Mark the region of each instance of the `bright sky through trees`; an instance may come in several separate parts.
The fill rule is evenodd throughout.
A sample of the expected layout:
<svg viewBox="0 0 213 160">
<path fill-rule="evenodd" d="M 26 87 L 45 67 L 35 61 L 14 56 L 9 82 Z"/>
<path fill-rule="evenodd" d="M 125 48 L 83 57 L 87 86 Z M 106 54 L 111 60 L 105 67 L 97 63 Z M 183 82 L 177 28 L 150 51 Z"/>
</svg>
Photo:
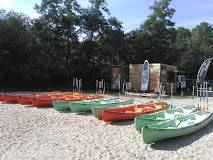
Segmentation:
<svg viewBox="0 0 213 160">
<path fill-rule="evenodd" d="M 176 27 L 181 26 L 191 28 L 203 21 L 207 21 L 209 23 L 213 24 L 213 0 L 173 0 L 171 6 L 176 9 L 173 19 L 174 22 L 176 22 Z M 128 32 L 140 26 L 139 25 L 145 21 L 147 17 L 150 13 L 149 7 L 153 4 L 154 0 L 107 0 L 109 9 L 111 13 L 111 15 L 116 17 L 123 22 L 124 31 Z M 0 7 L 7 10 L 12 9 L 16 11 L 24 13 L 32 18 L 37 17 L 38 15 L 33 8 L 35 3 L 40 4 L 41 0 L 0 0 Z M 88 4 L 87 0 L 77 0 L 83 6 L 87 6 Z"/>
</svg>

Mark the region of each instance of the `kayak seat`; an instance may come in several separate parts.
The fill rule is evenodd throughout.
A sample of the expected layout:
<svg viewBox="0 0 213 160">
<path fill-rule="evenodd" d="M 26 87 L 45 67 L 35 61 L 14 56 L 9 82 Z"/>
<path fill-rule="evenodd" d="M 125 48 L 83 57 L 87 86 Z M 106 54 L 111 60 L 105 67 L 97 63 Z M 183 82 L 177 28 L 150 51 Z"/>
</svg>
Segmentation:
<svg viewBox="0 0 213 160">
<path fill-rule="evenodd" d="M 170 114 L 166 112 L 164 114 L 164 118 L 166 119 L 170 119 L 174 118 L 174 115 L 172 114 Z"/>
</svg>

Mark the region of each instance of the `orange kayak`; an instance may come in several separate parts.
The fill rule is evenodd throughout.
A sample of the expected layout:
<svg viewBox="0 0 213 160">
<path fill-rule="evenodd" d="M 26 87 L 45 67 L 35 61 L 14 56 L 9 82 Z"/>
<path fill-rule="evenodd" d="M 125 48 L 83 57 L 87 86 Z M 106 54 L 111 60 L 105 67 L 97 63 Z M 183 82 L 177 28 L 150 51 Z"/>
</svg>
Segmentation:
<svg viewBox="0 0 213 160">
<path fill-rule="evenodd" d="M 53 107 L 52 102 L 54 100 L 50 99 L 46 99 L 38 98 L 35 99 L 36 98 L 32 99 L 32 106 L 37 107 Z"/>
<path fill-rule="evenodd" d="M 137 105 L 126 107 L 116 108 L 104 110 L 102 113 L 102 119 L 106 122 L 116 121 L 133 120 L 136 116 L 141 115 L 142 115 L 159 111 L 163 110 L 168 109 L 169 106 L 168 103 L 161 101 L 157 101 L 159 102 L 152 102 L 144 104 Z"/>
<path fill-rule="evenodd" d="M 18 103 L 17 98 L 18 94 L 4 94 L 4 102 L 7 103 Z"/>
<path fill-rule="evenodd" d="M 47 96 L 58 94 L 63 92 L 59 91 L 54 91 L 52 92 L 47 92 L 36 94 L 27 94 L 19 95 L 17 98 L 19 104 L 24 105 L 31 105 L 32 103 L 33 98 L 36 97 L 49 97 Z"/>
<path fill-rule="evenodd" d="M 104 97 L 100 95 L 93 95 L 79 94 L 75 94 L 73 95 L 65 95 L 57 97 L 55 100 L 70 101 L 77 101 L 84 100 L 99 99 Z"/>
<path fill-rule="evenodd" d="M 89 95 L 85 95 L 77 93 L 73 93 L 71 94 L 67 94 L 47 96 L 46 97 L 42 96 L 33 98 L 32 103 L 33 106 L 38 107 L 53 107 L 53 106 L 52 102 L 56 100 L 69 101 L 78 101 L 83 100 L 96 99 L 101 98 L 104 96 L 100 96 L 94 95 L 95 96 Z"/>
<path fill-rule="evenodd" d="M 30 94 L 26 95 L 19 95 L 17 98 L 19 104 L 24 105 L 28 105 L 32 104 L 32 100 L 35 95 L 33 94 Z"/>
<path fill-rule="evenodd" d="M 0 93 L 0 101 L 4 101 L 4 93 Z"/>
<path fill-rule="evenodd" d="M 64 92 L 66 93 L 59 92 L 59 93 L 43 94 L 39 94 L 35 95 L 32 99 L 32 106 L 37 107 L 53 107 L 52 102 L 52 101 L 58 97 L 66 95 L 71 95 L 74 93 L 70 92 Z"/>
<path fill-rule="evenodd" d="M 5 94 L 4 97 L 4 102 L 7 103 L 19 103 L 20 101 L 20 104 L 32 104 L 30 103 L 31 101 L 30 100 L 36 95 L 31 94 L 33 95 L 25 94 Z M 20 97 L 24 97 L 24 99 L 24 103 L 23 101 L 22 103 L 23 99 L 22 98 L 21 102 L 19 96 Z M 26 101 L 26 100 L 30 102 L 28 103 L 25 102 Z"/>
</svg>

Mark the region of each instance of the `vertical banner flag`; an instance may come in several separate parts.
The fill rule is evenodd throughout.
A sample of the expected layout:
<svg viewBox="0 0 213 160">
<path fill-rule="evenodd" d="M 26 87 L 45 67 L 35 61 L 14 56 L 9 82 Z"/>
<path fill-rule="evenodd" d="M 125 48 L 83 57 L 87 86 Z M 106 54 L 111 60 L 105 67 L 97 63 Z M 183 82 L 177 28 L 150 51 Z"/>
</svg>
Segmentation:
<svg viewBox="0 0 213 160">
<path fill-rule="evenodd" d="M 208 59 L 204 61 L 199 70 L 197 76 L 197 83 L 199 84 L 200 83 L 204 83 L 206 75 L 208 71 L 208 69 L 212 60 L 212 58 L 208 58 Z"/>
</svg>

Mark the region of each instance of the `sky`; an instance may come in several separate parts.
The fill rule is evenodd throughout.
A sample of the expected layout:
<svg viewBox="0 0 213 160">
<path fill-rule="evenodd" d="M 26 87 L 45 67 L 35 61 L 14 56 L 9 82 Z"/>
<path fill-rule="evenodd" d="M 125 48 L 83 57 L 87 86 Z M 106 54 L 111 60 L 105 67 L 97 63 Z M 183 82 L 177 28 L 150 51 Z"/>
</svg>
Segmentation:
<svg viewBox="0 0 213 160">
<path fill-rule="evenodd" d="M 213 0 L 173 0 L 170 6 L 176 9 L 176 11 L 172 19 L 176 23 L 176 27 L 182 26 L 190 29 L 194 27 L 198 24 L 204 21 L 208 22 L 213 25 Z M 154 0 L 106 0 L 108 4 L 108 7 L 112 16 L 116 17 L 117 19 L 123 23 L 124 31 L 128 32 L 137 28 L 147 19 L 147 17 L 151 12 L 149 7 L 153 4 Z M 35 18 L 39 16 L 33 8 L 35 3 L 40 4 L 42 0 L 0 0 L 0 8 L 8 10 L 12 9 L 19 12 L 22 12 L 32 18 Z M 88 0 L 76 0 L 83 6 L 88 6 Z"/>
</svg>

